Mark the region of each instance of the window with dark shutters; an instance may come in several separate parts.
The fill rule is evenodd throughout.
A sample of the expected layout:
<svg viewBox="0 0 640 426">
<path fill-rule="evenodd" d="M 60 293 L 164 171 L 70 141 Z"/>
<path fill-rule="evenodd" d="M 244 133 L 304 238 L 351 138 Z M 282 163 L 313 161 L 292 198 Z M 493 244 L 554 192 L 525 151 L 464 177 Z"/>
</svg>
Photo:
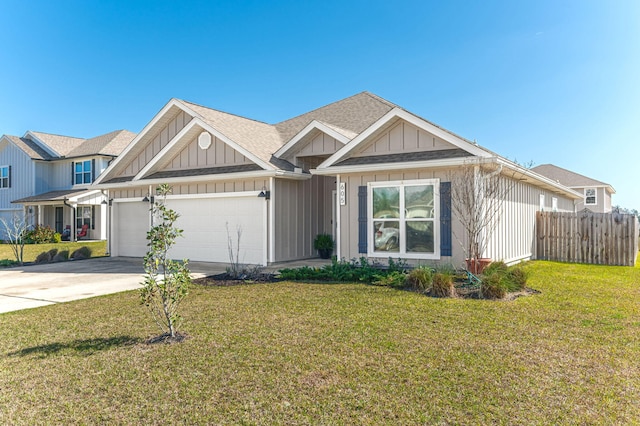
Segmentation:
<svg viewBox="0 0 640 426">
<path fill-rule="evenodd" d="M 441 231 L 440 240 L 440 251 L 441 256 L 452 256 L 452 225 L 451 202 L 451 182 L 440 182 L 440 227 Z"/>
</svg>

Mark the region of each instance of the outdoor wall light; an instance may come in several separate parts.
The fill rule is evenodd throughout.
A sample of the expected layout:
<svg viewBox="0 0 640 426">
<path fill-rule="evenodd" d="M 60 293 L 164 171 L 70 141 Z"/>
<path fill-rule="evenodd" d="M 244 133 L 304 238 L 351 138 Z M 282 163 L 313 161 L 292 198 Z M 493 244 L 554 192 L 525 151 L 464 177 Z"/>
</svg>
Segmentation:
<svg viewBox="0 0 640 426">
<path fill-rule="evenodd" d="M 155 198 L 152 194 L 150 197 L 148 193 L 142 200 L 144 202 L 148 202 L 152 204 L 154 203 L 155 199 Z"/>
<path fill-rule="evenodd" d="M 261 191 L 258 195 L 258 197 L 263 198 L 265 198 L 265 200 L 269 200 L 270 198 L 270 191 L 266 190 L 266 186 L 265 188 L 264 185 Z"/>
</svg>

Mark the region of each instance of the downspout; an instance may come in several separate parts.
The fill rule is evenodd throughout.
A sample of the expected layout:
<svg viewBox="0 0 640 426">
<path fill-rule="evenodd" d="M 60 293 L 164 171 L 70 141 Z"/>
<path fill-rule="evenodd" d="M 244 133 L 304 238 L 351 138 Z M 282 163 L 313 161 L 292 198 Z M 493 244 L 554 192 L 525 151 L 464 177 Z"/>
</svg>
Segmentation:
<svg viewBox="0 0 640 426">
<path fill-rule="evenodd" d="M 69 240 L 71 242 L 76 242 L 76 209 L 72 205 L 68 204 L 67 199 L 65 196 L 63 199 L 63 204 L 71 209 L 72 209 L 72 221 L 71 232 Z"/>
</svg>

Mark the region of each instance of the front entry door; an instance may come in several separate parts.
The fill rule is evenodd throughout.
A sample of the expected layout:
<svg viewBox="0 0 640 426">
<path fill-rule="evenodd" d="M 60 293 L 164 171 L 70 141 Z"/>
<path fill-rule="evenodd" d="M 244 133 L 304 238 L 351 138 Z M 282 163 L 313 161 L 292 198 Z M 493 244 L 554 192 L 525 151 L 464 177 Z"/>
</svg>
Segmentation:
<svg viewBox="0 0 640 426">
<path fill-rule="evenodd" d="M 55 207 L 55 231 L 58 233 L 62 234 L 63 230 L 63 207 Z"/>
</svg>

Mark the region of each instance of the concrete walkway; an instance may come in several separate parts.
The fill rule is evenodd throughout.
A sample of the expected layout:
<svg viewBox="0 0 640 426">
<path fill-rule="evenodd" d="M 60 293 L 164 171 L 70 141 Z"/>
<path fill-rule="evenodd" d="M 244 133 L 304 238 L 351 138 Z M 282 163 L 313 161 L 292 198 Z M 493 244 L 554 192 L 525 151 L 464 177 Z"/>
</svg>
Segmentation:
<svg viewBox="0 0 640 426">
<path fill-rule="evenodd" d="M 140 288 L 144 273 L 141 258 L 105 257 L 78 261 L 71 261 L 51 264 L 35 265 L 4 269 L 0 269 L 0 313 L 32 308 Z M 220 263 L 190 262 L 189 267 L 194 278 L 223 273 L 228 265 Z M 280 269 L 306 265 L 320 267 L 329 261 L 319 259 L 274 264 L 264 269 L 269 272 L 276 272 Z"/>
</svg>

